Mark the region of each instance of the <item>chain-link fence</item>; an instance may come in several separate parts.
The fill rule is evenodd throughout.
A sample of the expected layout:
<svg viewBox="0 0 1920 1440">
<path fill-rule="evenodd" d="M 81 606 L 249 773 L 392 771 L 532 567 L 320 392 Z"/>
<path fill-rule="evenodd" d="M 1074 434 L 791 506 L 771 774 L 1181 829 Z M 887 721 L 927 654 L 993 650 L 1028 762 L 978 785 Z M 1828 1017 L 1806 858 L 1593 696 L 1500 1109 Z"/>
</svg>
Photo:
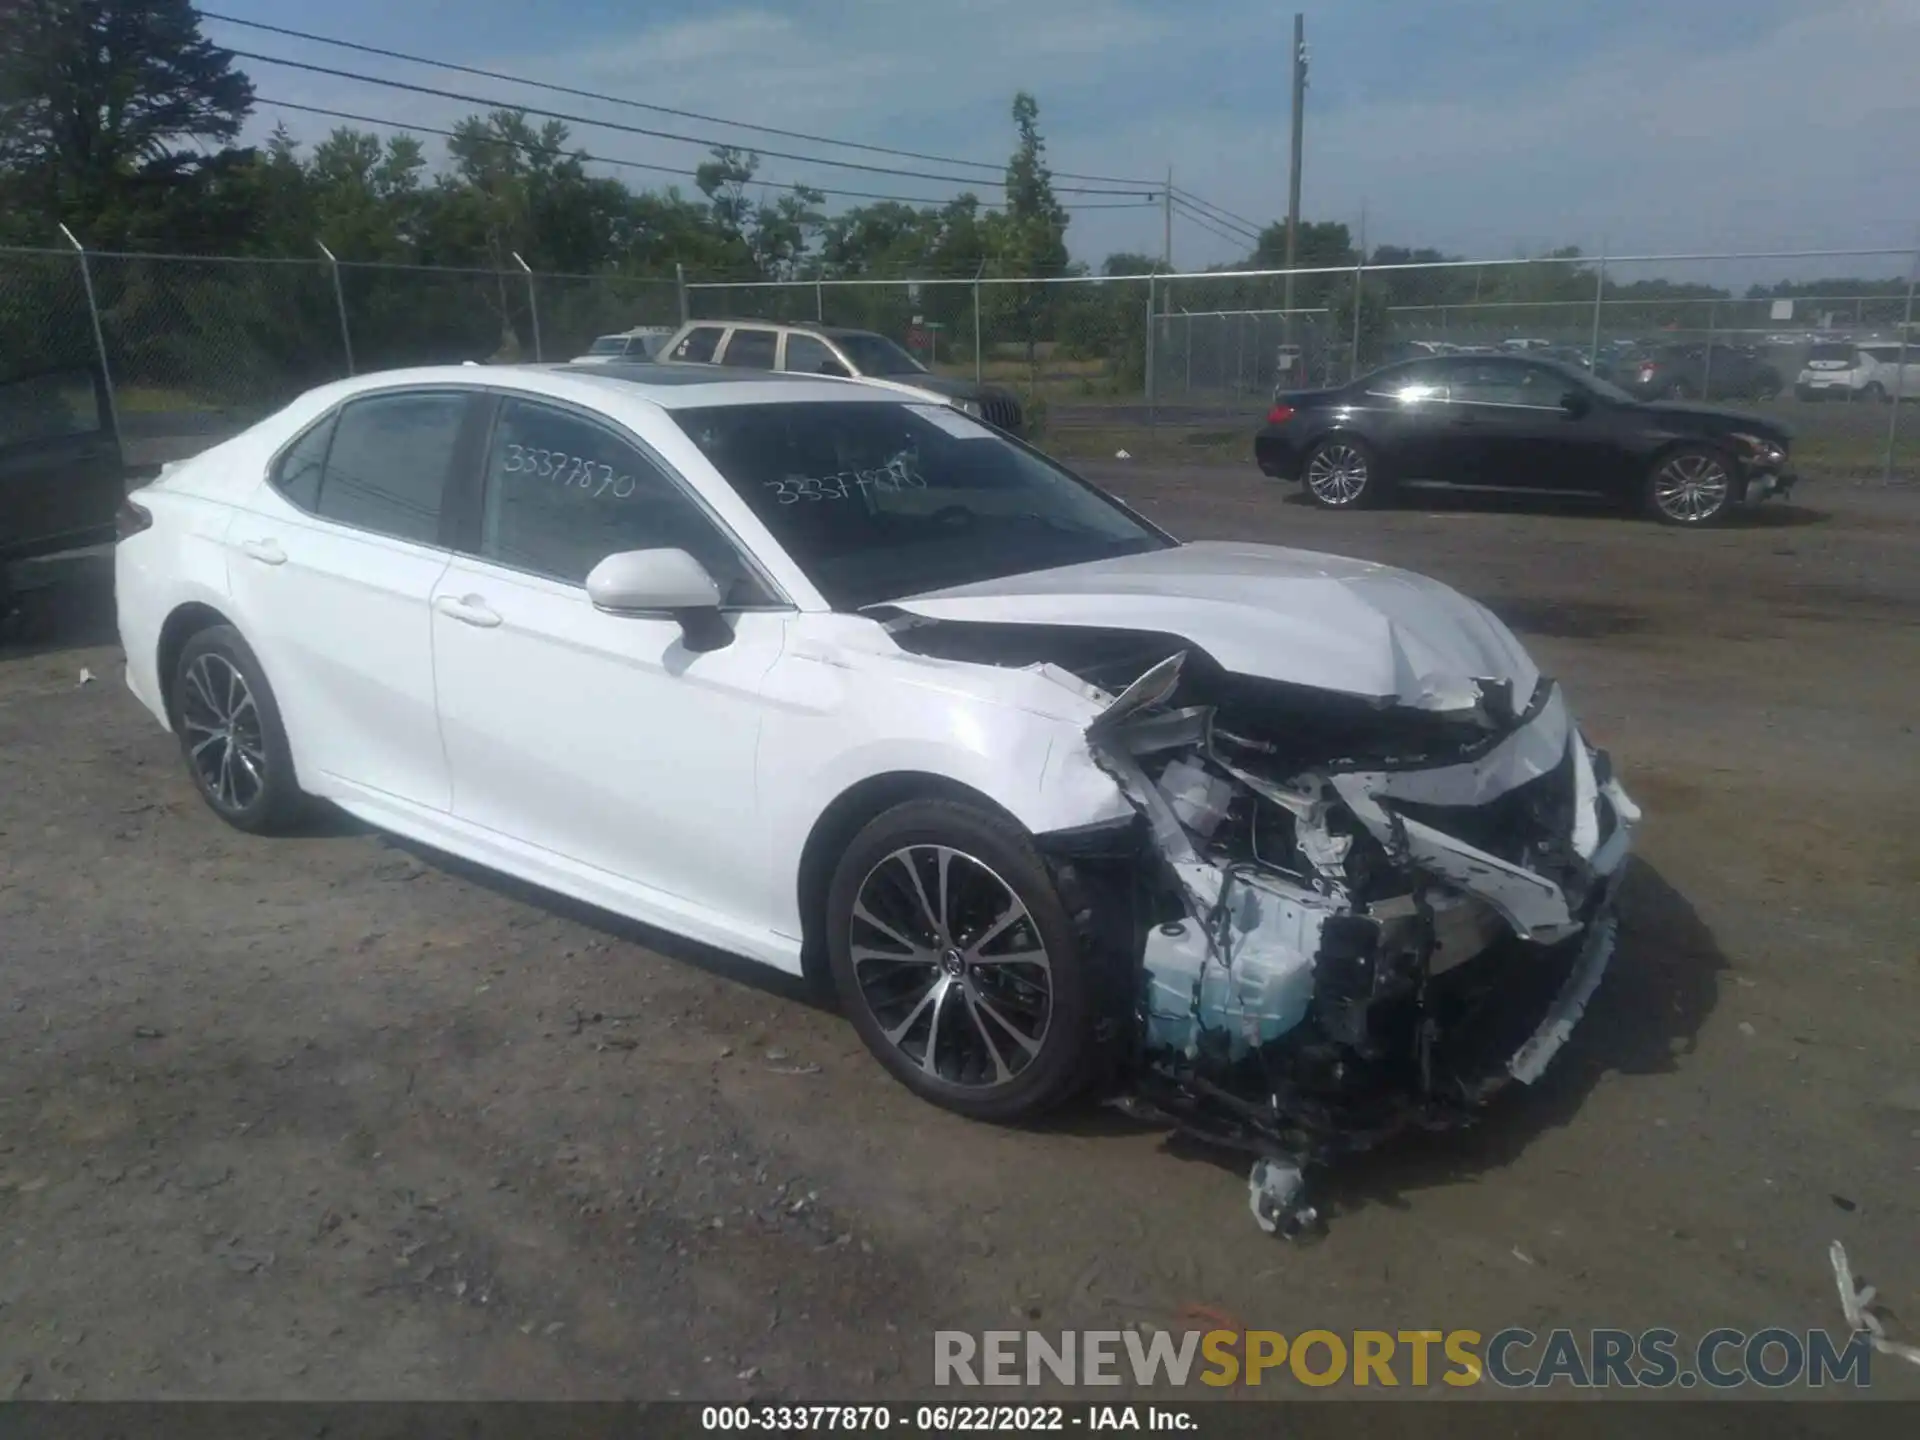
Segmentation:
<svg viewBox="0 0 1920 1440">
<path fill-rule="evenodd" d="M 1583 367 L 1645 398 L 1725 400 L 1780 410 L 1806 438 L 1800 450 L 1838 473 L 1920 475 L 1920 417 L 1895 399 L 1920 400 L 1920 334 L 1913 315 L 1916 256 L 1873 250 L 1597 259 L 1569 253 L 1536 259 L 1352 264 L 1274 271 L 1028 280 L 997 275 L 833 278 L 762 282 L 260 259 L 239 260 L 0 249 L 0 380 L 89 369 L 111 394 L 125 454 L 138 466 L 194 451 L 329 378 L 408 364 L 569 359 L 585 352 L 596 337 L 693 318 L 756 318 L 873 330 L 900 343 L 933 370 L 1015 389 L 1041 427 L 1242 426 L 1255 422 L 1277 390 L 1336 385 L 1383 362 L 1478 349 L 1543 355 Z M 1785 269 L 1862 277 L 1785 286 L 1776 277 Z"/>
</svg>

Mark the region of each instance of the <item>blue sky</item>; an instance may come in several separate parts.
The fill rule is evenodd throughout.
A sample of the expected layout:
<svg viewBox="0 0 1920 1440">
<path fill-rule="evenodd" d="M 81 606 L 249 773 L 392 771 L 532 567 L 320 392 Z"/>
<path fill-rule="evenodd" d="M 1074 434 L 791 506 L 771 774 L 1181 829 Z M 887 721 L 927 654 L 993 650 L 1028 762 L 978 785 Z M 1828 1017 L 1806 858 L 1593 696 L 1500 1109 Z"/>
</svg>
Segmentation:
<svg viewBox="0 0 1920 1440">
<path fill-rule="evenodd" d="M 1311 63 L 1303 213 L 1357 224 L 1364 209 L 1370 241 L 1422 244 L 1493 259 L 1564 243 L 1624 253 L 1914 245 L 1920 212 L 1920 0 L 1343 0 L 1306 9 Z M 215 11 L 704 112 L 896 147 L 1002 162 L 1011 145 L 1009 99 L 1018 88 L 1036 93 L 1055 169 L 1152 179 L 1173 166 L 1176 185 L 1257 222 L 1285 213 L 1290 6 L 1228 0 L 712 0 L 700 7 L 640 0 L 532 4 L 495 0 L 336 0 L 322 8 L 289 0 L 208 0 Z M 207 33 L 231 46 L 776 148 L 821 149 L 329 50 L 208 20 Z M 242 61 L 262 95 L 442 126 L 473 107 Z M 1112 249 L 1160 250 L 1158 209 L 1083 210 L 1068 233 L 1076 257 L 1096 261 Z M 768 160 L 765 176 L 931 198 L 960 187 Z M 574 140 L 590 152 L 693 168 L 700 147 L 577 127 Z M 1176 219 L 1175 262 L 1183 269 L 1235 258 L 1235 245 Z M 286 114 L 296 135 L 317 137 L 329 122 Z M 1836 268 L 1892 272 L 1895 260 Z M 256 130 L 282 117 L 263 105 Z"/>
</svg>

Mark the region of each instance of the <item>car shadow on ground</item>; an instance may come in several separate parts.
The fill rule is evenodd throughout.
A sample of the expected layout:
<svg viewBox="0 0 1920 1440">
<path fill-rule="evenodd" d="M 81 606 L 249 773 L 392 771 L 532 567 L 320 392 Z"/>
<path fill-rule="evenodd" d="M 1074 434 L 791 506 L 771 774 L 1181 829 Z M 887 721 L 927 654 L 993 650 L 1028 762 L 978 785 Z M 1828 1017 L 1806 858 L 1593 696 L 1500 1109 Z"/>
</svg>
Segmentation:
<svg viewBox="0 0 1920 1440">
<path fill-rule="evenodd" d="M 1498 492 L 1420 488 L 1399 490 L 1379 508 L 1389 513 L 1440 515 L 1523 514 L 1586 519 L 1644 526 L 1650 530 L 1663 528 L 1635 510 L 1602 498 L 1541 492 Z M 1789 500 L 1769 500 L 1733 509 L 1714 529 L 1772 531 L 1825 524 L 1834 519 L 1830 512 Z M 1297 489 L 1285 495 L 1281 503 L 1302 508 L 1316 508 Z"/>
<path fill-rule="evenodd" d="M 1513 1085 L 1492 1100 L 1475 1126 L 1436 1133 L 1409 1131 L 1310 1174 L 1310 1198 L 1327 1220 L 1374 1205 L 1406 1209 L 1410 1192 L 1460 1183 L 1513 1164 L 1537 1137 L 1574 1121 L 1602 1076 L 1671 1074 L 1695 1045 L 1698 1032 L 1718 1001 L 1722 974 L 1730 968 L 1711 931 L 1689 902 L 1650 865 L 1636 858 L 1623 881 L 1618 903 L 1620 937 L 1609 969 L 1574 1034 L 1533 1087 Z M 1080 1135 L 1138 1134 L 1158 1127 L 1133 1120 L 1111 1107 L 1081 1107 L 1052 1123 Z M 1172 1133 L 1164 1148 L 1173 1156 L 1245 1176 L 1251 1158 L 1246 1153 Z"/>
</svg>

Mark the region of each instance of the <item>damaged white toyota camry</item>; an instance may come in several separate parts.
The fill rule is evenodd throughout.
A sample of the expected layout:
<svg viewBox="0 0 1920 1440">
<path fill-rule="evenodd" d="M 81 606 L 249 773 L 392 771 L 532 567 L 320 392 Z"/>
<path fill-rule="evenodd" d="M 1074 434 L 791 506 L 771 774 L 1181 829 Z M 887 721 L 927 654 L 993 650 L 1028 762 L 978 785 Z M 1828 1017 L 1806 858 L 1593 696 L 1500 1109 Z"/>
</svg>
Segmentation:
<svg viewBox="0 0 1920 1440">
<path fill-rule="evenodd" d="M 1440 584 L 1382 565 L 1244 543 L 1181 543 L 1039 454 L 958 410 L 874 384 L 651 367 L 453 368 L 383 373 L 325 387 L 134 493 L 121 514 L 116 593 L 130 689 L 174 734 L 208 804 L 242 830 L 272 831 L 317 796 L 383 828 L 633 918 L 798 973 L 828 968 L 860 1035 L 898 1079 L 929 1100 L 977 1118 L 1027 1117 L 1092 1085 L 1145 1113 L 1251 1154 L 1254 1214 L 1270 1230 L 1307 1219 L 1301 1172 L 1402 1129 L 1464 1121 L 1503 1083 L 1535 1079 L 1578 1018 L 1610 957 L 1613 896 L 1638 814 L 1558 689 L 1491 613 Z"/>
</svg>

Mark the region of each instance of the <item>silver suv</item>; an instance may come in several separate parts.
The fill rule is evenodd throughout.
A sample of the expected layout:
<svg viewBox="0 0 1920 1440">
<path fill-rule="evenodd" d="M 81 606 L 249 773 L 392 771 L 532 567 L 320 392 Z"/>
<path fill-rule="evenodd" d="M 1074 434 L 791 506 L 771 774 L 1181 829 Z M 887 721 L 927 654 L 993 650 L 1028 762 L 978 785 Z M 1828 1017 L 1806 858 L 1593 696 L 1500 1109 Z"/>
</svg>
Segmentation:
<svg viewBox="0 0 1920 1440">
<path fill-rule="evenodd" d="M 669 362 L 716 365 L 741 369 L 878 379 L 928 392 L 1011 434 L 1022 434 L 1025 418 L 1018 398 L 1007 390 L 930 371 L 901 346 L 876 332 L 811 324 L 789 324 L 743 320 L 699 320 L 686 323 L 658 350 L 657 359 Z"/>
</svg>

